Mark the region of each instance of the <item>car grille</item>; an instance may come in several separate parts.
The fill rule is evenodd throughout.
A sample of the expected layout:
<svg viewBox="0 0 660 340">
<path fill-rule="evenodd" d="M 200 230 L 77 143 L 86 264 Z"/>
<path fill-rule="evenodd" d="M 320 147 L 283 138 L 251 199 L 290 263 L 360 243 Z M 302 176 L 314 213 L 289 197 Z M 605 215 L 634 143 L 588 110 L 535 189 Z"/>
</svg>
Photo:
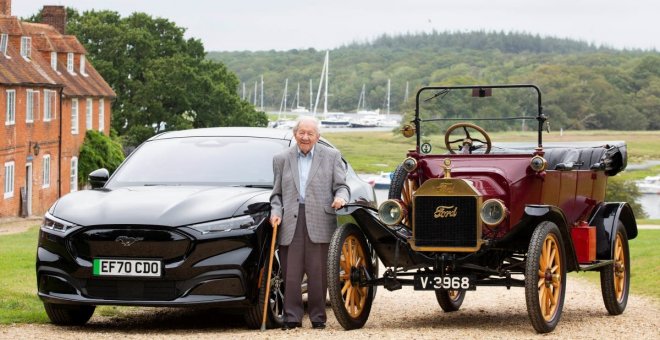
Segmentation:
<svg viewBox="0 0 660 340">
<path fill-rule="evenodd" d="M 166 263 L 182 259 L 186 256 L 190 249 L 192 241 L 189 237 L 168 227 L 122 226 L 97 226 L 87 228 L 71 236 L 69 240 L 69 248 L 74 256 L 90 261 L 95 258 L 106 257 L 141 259 L 145 258 L 154 259 L 163 259 Z"/>
<path fill-rule="evenodd" d="M 164 301 L 174 300 L 179 294 L 174 281 L 148 280 L 141 281 L 119 280 L 107 280 L 93 279 L 87 281 L 86 289 L 88 297 L 97 299 L 116 300 Z"/>
<path fill-rule="evenodd" d="M 469 247 L 478 247 L 478 240 L 479 236 L 477 228 L 477 197 L 473 196 L 416 196 L 414 203 L 414 218 L 413 239 L 416 247 L 462 248 Z M 435 217 L 437 211 L 439 217 Z"/>
</svg>

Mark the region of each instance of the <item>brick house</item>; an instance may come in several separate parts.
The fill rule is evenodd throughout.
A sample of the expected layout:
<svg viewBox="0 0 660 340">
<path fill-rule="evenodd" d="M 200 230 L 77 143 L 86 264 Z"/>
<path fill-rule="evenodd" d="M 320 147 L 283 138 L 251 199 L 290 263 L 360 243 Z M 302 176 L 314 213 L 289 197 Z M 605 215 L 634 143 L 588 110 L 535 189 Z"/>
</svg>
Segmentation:
<svg viewBox="0 0 660 340">
<path fill-rule="evenodd" d="M 11 15 L 11 0 L 0 0 L 0 189 L 0 217 L 36 215 L 42 214 L 61 196 L 77 189 L 78 154 L 87 130 L 95 129 L 108 135 L 110 127 L 111 104 L 116 95 L 85 57 L 86 51 L 76 37 L 65 34 L 66 20 L 66 9 L 62 6 L 43 6 L 43 23 L 23 22 Z"/>
</svg>

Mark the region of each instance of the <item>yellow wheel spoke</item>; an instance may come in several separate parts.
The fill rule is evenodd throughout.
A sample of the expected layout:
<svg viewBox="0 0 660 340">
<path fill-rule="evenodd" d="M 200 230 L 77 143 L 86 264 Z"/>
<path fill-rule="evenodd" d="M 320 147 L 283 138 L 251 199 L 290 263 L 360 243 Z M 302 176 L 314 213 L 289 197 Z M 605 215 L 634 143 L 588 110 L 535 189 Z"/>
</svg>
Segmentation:
<svg viewBox="0 0 660 340">
<path fill-rule="evenodd" d="M 346 292 L 351 286 L 351 282 L 349 281 L 345 281 L 343 288 L 342 286 L 341 295 L 343 296 Z"/>
</svg>

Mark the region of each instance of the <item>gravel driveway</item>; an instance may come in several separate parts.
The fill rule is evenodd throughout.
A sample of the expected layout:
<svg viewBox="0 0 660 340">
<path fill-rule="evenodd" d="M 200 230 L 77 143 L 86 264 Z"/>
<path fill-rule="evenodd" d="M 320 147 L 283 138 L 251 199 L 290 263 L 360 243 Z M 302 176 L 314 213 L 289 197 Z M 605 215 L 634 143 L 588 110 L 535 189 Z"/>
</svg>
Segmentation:
<svg viewBox="0 0 660 340">
<path fill-rule="evenodd" d="M 289 331 L 276 329 L 263 332 L 256 330 L 246 330 L 240 315 L 226 315 L 214 310 L 163 309 L 141 308 L 131 309 L 127 316 L 109 318 L 96 314 L 85 327 L 57 327 L 50 325 L 0 325 L 0 338 L 23 339 L 114 339 L 188 338 L 192 339 L 225 337 L 246 339 L 263 338 L 345 338 L 357 339 L 378 338 L 407 339 L 471 338 L 476 339 L 490 338 L 501 339 L 542 337 L 535 333 L 527 317 L 523 288 L 478 287 L 476 292 L 469 292 L 460 311 L 453 313 L 443 313 L 437 303 L 433 292 L 414 292 L 410 286 L 391 293 L 380 286 L 369 319 L 363 329 L 346 331 L 336 322 L 332 310 L 328 307 L 328 322 L 326 330 L 313 330 L 307 318 L 303 322 L 303 328 Z M 549 339 L 560 338 L 601 339 L 612 338 L 643 339 L 660 339 L 660 304 L 647 298 L 631 295 L 624 315 L 610 316 L 604 307 L 599 287 L 585 281 L 569 276 L 565 303 L 562 318 L 554 332 L 542 336 Z M 633 277 L 631 291 L 635 290 Z"/>
</svg>

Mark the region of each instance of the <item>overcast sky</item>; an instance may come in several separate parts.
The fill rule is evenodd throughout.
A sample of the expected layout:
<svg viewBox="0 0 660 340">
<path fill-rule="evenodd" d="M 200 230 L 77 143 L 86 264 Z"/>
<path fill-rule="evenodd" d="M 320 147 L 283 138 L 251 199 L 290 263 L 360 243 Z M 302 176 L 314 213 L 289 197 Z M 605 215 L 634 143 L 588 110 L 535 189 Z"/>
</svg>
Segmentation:
<svg viewBox="0 0 660 340">
<path fill-rule="evenodd" d="M 32 15 L 45 5 L 62 5 L 75 8 L 80 11 L 109 9 L 126 16 L 134 12 L 144 12 L 156 17 L 166 18 L 187 29 L 186 36 L 201 39 L 207 51 L 225 51 L 248 50 L 330 49 L 356 41 L 361 42 L 370 40 L 384 33 L 393 34 L 438 31 L 470 31 L 477 30 L 531 33 L 562 38 L 569 38 L 616 48 L 660 49 L 660 0 L 654 0 L 441 0 L 263 0 L 86 0 L 12 0 L 12 14 L 23 18 Z"/>
</svg>

